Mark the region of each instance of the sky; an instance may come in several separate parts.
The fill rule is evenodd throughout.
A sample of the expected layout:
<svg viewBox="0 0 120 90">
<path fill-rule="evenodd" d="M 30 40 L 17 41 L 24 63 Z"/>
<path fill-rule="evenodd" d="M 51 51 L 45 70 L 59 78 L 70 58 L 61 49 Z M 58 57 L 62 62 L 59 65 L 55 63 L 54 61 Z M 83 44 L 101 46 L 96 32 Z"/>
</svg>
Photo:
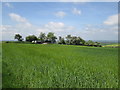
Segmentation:
<svg viewBox="0 0 120 90">
<path fill-rule="evenodd" d="M 118 9 L 118 3 L 116 2 L 2 2 L 2 23 L 0 23 L 2 27 L 2 33 L 2 40 L 14 40 L 14 36 L 18 33 L 24 37 L 22 38 L 24 38 L 29 35 L 34 35 L 39 36 L 40 32 L 43 32 L 47 34 L 49 32 L 54 32 L 57 37 L 59 36 L 66 37 L 66 35 L 70 34 L 73 36 L 79 36 L 84 39 L 87 40 L 117 40 L 118 38 L 118 14 L 119 16 Z"/>
</svg>

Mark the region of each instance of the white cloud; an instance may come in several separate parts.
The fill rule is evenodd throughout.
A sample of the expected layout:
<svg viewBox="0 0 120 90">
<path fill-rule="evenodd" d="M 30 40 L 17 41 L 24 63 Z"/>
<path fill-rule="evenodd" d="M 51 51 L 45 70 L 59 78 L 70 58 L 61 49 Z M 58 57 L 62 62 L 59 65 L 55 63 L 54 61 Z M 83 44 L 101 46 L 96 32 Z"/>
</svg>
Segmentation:
<svg viewBox="0 0 120 90">
<path fill-rule="evenodd" d="M 103 22 L 105 25 L 118 25 L 118 15 L 120 16 L 120 14 L 117 14 L 115 15 L 110 16 L 107 18 L 108 19 Z"/>
<path fill-rule="evenodd" d="M 1 25 L 2 31 L 6 31 L 9 27 L 10 28 L 12 27 L 9 25 Z"/>
<path fill-rule="evenodd" d="M 31 23 L 27 21 L 27 19 L 19 15 L 14 13 L 10 13 L 9 16 L 10 16 L 12 20 L 16 21 L 16 22 L 24 24 L 24 26 L 31 26 Z"/>
<path fill-rule="evenodd" d="M 36 30 L 39 32 L 45 32 L 45 33 L 49 32 L 53 32 L 58 33 L 67 32 L 73 30 L 75 28 L 72 26 L 68 26 L 61 22 L 49 22 L 49 23 L 42 26 L 43 27 L 38 27 L 40 28 Z"/>
<path fill-rule="evenodd" d="M 1 29 L 2 29 L 0 33 L 2 34 L 2 40 L 11 40 L 12 39 L 13 41 L 14 37 L 14 33 L 15 35 L 16 30 L 13 26 L 9 25 L 1 25 Z"/>
<path fill-rule="evenodd" d="M 109 16 L 103 23 L 104 24 L 98 25 L 94 25 L 96 26 L 91 25 L 83 26 L 85 27 L 81 29 L 83 30 L 79 33 L 82 33 L 79 35 L 86 39 L 93 40 L 118 40 L 118 15 L 120 15 L 120 14 L 116 14 L 116 15 Z"/>
<path fill-rule="evenodd" d="M 9 3 L 5 3 L 5 7 L 6 6 L 9 8 L 14 8 L 12 7 L 14 6 Z"/>
<path fill-rule="evenodd" d="M 72 14 L 81 15 L 81 11 L 76 8 L 74 8 L 72 12 L 74 13 Z"/>
<path fill-rule="evenodd" d="M 74 32 L 75 28 L 73 26 L 69 26 L 61 22 L 50 22 L 46 24 L 41 27 L 40 26 L 37 30 L 38 33 L 43 32 L 47 34 L 49 32 L 54 32 L 56 36 L 60 36 L 64 37 L 68 34 L 72 34 L 70 33 Z"/>
<path fill-rule="evenodd" d="M 75 27 L 64 24 L 66 23 L 60 22 L 52 22 L 54 21 L 49 22 L 46 24 L 39 26 L 32 25 L 27 19 L 17 14 L 13 13 L 9 14 L 9 15 L 13 21 L 14 20 L 16 23 L 17 21 L 16 25 L 13 26 L 9 25 L 4 25 L 2 26 L 2 30 L 3 40 L 7 40 L 9 39 L 14 40 L 14 37 L 15 33 L 20 33 L 23 37 L 24 38 L 28 35 L 33 34 L 38 36 L 40 32 L 43 32 L 47 34 L 49 32 L 53 32 L 58 36 L 62 36 L 64 37 L 69 34 L 74 35 L 76 35 L 82 37 L 84 39 L 98 40 L 103 39 L 103 40 L 107 39 L 112 40 L 118 39 L 118 29 L 117 25 L 115 25 L 116 24 L 114 21 L 114 25 L 114 26 L 109 27 L 108 25 L 107 27 L 108 24 L 104 24 L 103 26 L 94 26 L 90 25 L 84 26 L 85 27 L 80 29 L 78 28 L 76 29 Z M 112 18 L 115 17 L 114 14 Z M 111 25 L 113 25 L 113 24 L 110 24 Z"/>
<path fill-rule="evenodd" d="M 14 35 L 17 33 L 21 34 L 23 37 L 24 39 L 27 35 L 34 34 L 36 35 L 38 32 L 37 33 L 37 28 L 38 27 L 34 26 L 29 27 L 23 24 L 17 24 L 13 26 L 11 25 L 2 25 L 2 39 L 5 40 L 14 40 Z"/>
<path fill-rule="evenodd" d="M 66 13 L 62 11 L 60 11 L 54 14 L 56 15 L 54 16 L 62 18 L 67 15 L 66 14 Z"/>
<path fill-rule="evenodd" d="M 3 39 L 3 40 L 7 40 L 9 39 L 14 40 L 14 37 L 15 33 L 20 33 L 23 37 L 24 38 L 28 35 L 33 34 L 37 36 L 38 36 L 40 32 L 43 32 L 47 34 L 49 32 L 54 32 L 56 36 L 60 36 L 64 37 L 69 34 L 82 37 L 83 39 L 88 40 L 88 39 L 91 40 L 117 40 L 118 38 L 118 28 L 117 26 L 111 27 L 109 27 L 105 26 L 107 27 L 102 26 L 104 27 L 99 26 L 102 28 L 98 28 L 98 26 L 91 26 L 93 25 L 84 26 L 84 28 L 79 29 L 72 26 L 69 26 L 61 22 L 50 22 L 41 26 L 34 26 L 34 25 L 30 27 L 22 26 L 24 25 L 19 24 L 15 26 L 5 25 L 2 27 L 3 33 L 2 31 Z"/>
<path fill-rule="evenodd" d="M 10 13 L 9 16 L 10 16 L 12 20 L 14 20 L 18 22 L 27 22 L 27 20 L 23 17 L 22 17 L 19 15 L 14 13 Z"/>
<path fill-rule="evenodd" d="M 98 26 L 94 26 L 90 25 L 92 26 L 86 26 L 81 30 L 83 30 L 80 35 L 84 38 L 86 39 L 93 40 L 117 40 L 118 38 L 118 27 L 116 26 L 109 27 L 107 26 L 102 25 L 104 26 L 100 26 L 101 28 L 96 27 Z"/>
<path fill-rule="evenodd" d="M 65 25 L 64 23 L 60 22 L 50 22 L 46 24 L 40 26 L 36 26 L 29 23 L 28 20 L 23 17 L 21 17 L 21 16 L 17 14 L 12 13 L 10 14 L 9 15 L 13 21 L 14 20 L 16 23 L 17 21 L 16 25 L 13 26 L 9 25 L 5 25 L 2 27 L 3 33 L 2 31 L 3 39 L 3 40 L 7 40 L 9 39 L 14 40 L 14 37 L 15 33 L 20 33 L 23 37 L 24 38 L 28 35 L 33 34 L 37 36 L 38 36 L 40 32 L 45 32 L 47 34 L 49 32 L 54 32 L 57 36 L 61 35 L 65 35 L 68 34 L 68 33 L 73 31 L 74 27 Z"/>
<path fill-rule="evenodd" d="M 27 34 L 28 35 L 31 33 L 35 34 L 34 33 L 36 34 L 35 31 L 37 27 L 36 27 L 30 23 L 27 19 L 19 15 L 14 13 L 10 13 L 9 15 L 12 20 L 16 22 L 18 22 L 14 25 L 2 25 L 2 39 L 5 40 L 14 40 L 14 37 L 15 33 L 18 33 L 22 35 L 24 39 L 25 38 Z"/>
<path fill-rule="evenodd" d="M 53 28 L 51 29 L 56 28 L 56 29 L 63 28 L 65 26 L 64 23 L 60 22 L 50 22 L 44 26 L 47 28 Z"/>
</svg>

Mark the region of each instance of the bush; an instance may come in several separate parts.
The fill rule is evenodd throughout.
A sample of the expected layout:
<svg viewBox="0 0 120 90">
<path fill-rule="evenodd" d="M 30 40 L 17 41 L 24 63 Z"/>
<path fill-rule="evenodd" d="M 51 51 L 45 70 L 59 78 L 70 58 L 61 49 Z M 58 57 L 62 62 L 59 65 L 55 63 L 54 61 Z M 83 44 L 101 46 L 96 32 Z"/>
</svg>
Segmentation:
<svg viewBox="0 0 120 90">
<path fill-rule="evenodd" d="M 4 42 L 7 43 L 9 43 L 9 41 Z"/>
</svg>

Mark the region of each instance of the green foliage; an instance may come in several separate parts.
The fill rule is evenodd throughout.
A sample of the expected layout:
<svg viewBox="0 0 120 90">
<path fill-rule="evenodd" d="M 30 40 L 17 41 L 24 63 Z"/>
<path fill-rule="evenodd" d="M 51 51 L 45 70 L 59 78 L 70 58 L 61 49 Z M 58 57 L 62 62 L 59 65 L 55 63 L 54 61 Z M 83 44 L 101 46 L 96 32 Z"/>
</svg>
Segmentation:
<svg viewBox="0 0 120 90">
<path fill-rule="evenodd" d="M 95 41 L 94 46 L 101 47 L 102 47 L 101 43 L 97 42 L 96 43 Z"/>
<path fill-rule="evenodd" d="M 100 43 L 96 42 L 94 42 L 90 40 L 86 42 L 85 40 L 80 37 L 73 36 L 69 35 L 67 35 L 66 38 L 66 40 L 60 36 L 59 39 L 58 44 L 62 44 L 73 45 L 83 45 L 90 46 L 101 47 Z M 45 33 L 43 33 L 41 32 L 38 38 L 34 35 L 28 36 L 26 37 L 26 41 L 32 42 L 33 41 L 38 40 L 36 42 L 40 41 L 38 42 L 42 43 L 46 42 L 49 43 L 56 43 L 56 41 L 57 37 L 55 36 L 53 32 L 49 32 L 46 37 Z M 18 41 L 22 41 L 23 39 L 21 38 L 23 37 L 18 34 L 16 34 L 15 37 L 15 39 L 18 39 Z"/>
<path fill-rule="evenodd" d="M 105 48 L 81 46 L 66 45 L 62 45 L 54 44 L 56 45 L 50 44 L 46 45 L 32 44 L 23 44 L 3 43 L 2 48 L 2 68 L 3 73 L 2 82 L 3 88 L 118 88 L 118 49 L 116 48 Z"/>
<path fill-rule="evenodd" d="M 34 35 L 30 35 L 26 37 L 26 41 L 31 42 L 39 39 Z"/>
<path fill-rule="evenodd" d="M 91 40 L 88 41 L 84 43 L 86 44 L 83 45 L 89 46 L 102 47 L 102 45 L 98 42 L 94 42 Z"/>
<path fill-rule="evenodd" d="M 58 44 L 66 44 L 64 38 L 63 39 L 60 35 L 59 38 Z"/>
<path fill-rule="evenodd" d="M 42 43 L 46 41 L 47 37 L 46 37 L 45 33 L 43 33 L 41 32 L 38 38 L 39 38 Z"/>
<path fill-rule="evenodd" d="M 93 46 L 94 44 L 95 43 L 91 40 L 90 40 L 87 42 L 89 46 Z"/>
<path fill-rule="evenodd" d="M 67 35 L 66 40 L 67 38 L 66 43 L 68 45 L 72 44 L 71 43 L 71 39 L 72 39 L 71 35 Z"/>
<path fill-rule="evenodd" d="M 49 32 L 47 35 L 47 40 L 52 43 L 55 43 L 57 38 L 54 34 L 53 32 Z"/>
<path fill-rule="evenodd" d="M 84 40 L 80 37 L 73 36 L 69 35 L 67 35 L 66 40 L 67 38 L 66 43 L 68 45 L 84 45 L 85 44 L 85 40 Z"/>
<path fill-rule="evenodd" d="M 23 39 L 21 35 L 19 34 L 15 34 L 14 40 L 15 39 L 17 39 L 19 41 L 23 41 Z"/>
</svg>

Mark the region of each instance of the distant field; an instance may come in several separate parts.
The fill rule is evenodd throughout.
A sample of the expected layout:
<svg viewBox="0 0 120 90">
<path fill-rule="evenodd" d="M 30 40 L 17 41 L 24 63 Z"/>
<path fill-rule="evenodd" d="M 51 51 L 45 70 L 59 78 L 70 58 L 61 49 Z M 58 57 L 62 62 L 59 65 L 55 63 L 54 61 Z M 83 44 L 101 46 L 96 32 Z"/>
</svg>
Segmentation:
<svg viewBox="0 0 120 90">
<path fill-rule="evenodd" d="M 102 46 L 107 45 L 117 44 L 119 43 L 102 43 L 101 41 L 101 45 L 104 45 Z"/>
<path fill-rule="evenodd" d="M 84 47 L 80 46 L 66 45 L 49 45 L 29 44 L 21 44 L 3 43 L 2 50 L 2 58 L 3 78 L 2 76 L 3 82 L 3 88 L 51 88 L 49 87 L 56 88 L 117 88 L 118 86 L 118 48 L 100 47 L 88 47 L 84 46 Z"/>
<path fill-rule="evenodd" d="M 105 47 L 109 47 L 118 48 L 119 47 L 120 49 L 120 44 L 110 44 L 102 46 Z"/>
</svg>

